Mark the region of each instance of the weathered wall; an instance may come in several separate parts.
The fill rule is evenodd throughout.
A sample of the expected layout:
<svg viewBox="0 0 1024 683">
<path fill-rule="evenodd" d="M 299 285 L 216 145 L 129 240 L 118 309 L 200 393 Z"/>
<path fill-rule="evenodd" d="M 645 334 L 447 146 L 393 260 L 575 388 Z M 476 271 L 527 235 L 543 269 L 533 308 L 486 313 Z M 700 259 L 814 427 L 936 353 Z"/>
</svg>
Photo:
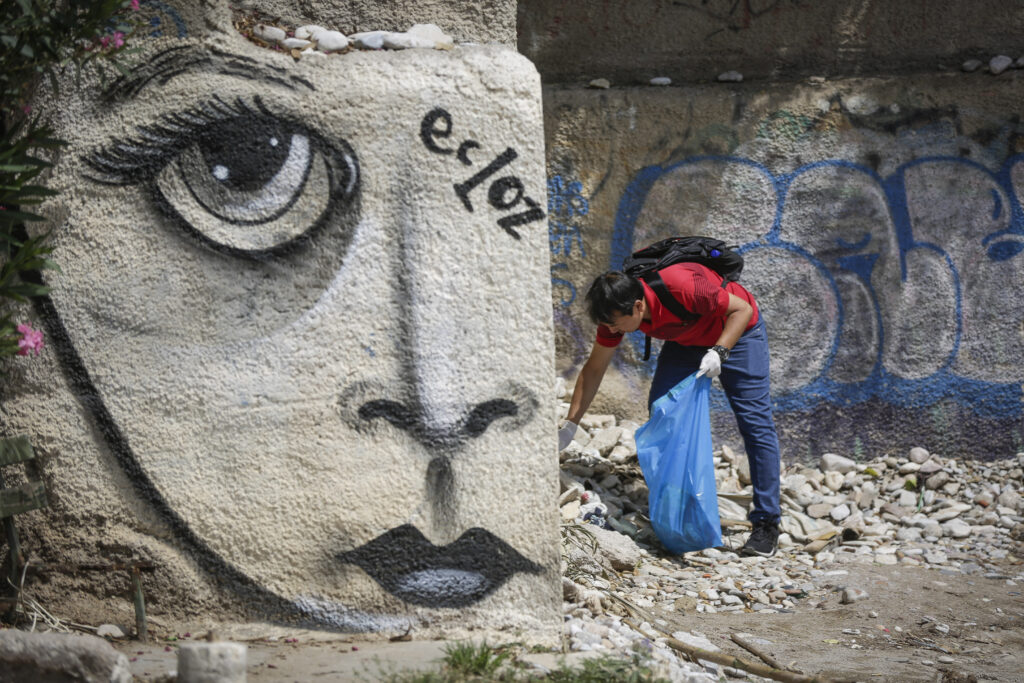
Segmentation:
<svg viewBox="0 0 1024 683">
<path fill-rule="evenodd" d="M 584 82 L 601 76 L 621 85 L 646 82 L 653 76 L 670 76 L 676 83 L 712 81 L 725 70 L 739 70 L 748 78 L 786 78 L 805 75 L 849 75 L 893 74 L 958 68 L 966 58 L 988 59 L 999 53 L 1020 57 L 1024 52 L 1020 37 L 1024 28 L 1024 4 L 989 0 L 634 0 L 520 0 L 519 5 L 519 50 L 535 62 L 545 82 Z"/>
<path fill-rule="evenodd" d="M 323 25 L 347 33 L 376 30 L 405 31 L 414 23 L 431 23 L 439 26 L 459 42 L 498 43 L 516 48 L 516 0 L 475 0 L 471 2 L 450 2 L 443 0 L 295 0 L 241 0 L 231 5 L 242 10 L 255 9 L 295 25 L 303 25 L 313 16 Z"/>
<path fill-rule="evenodd" d="M 540 81 L 531 63 L 505 47 L 458 47 L 451 51 L 357 52 L 296 60 L 252 44 L 232 30 L 224 5 L 197 4 L 176 10 L 160 5 L 163 37 L 145 41 L 130 73 L 104 90 L 64 82 L 59 99 L 37 103 L 68 142 L 48 182 L 62 194 L 45 207 L 61 273 L 47 278 L 54 290 L 36 307 L 49 343 L 43 357 L 11 367 L 18 373 L 0 394 L 3 434 L 29 434 L 40 455 L 52 508 L 18 519 L 35 555 L 75 562 L 130 557 L 154 560 L 161 568 L 147 582 L 153 612 L 181 617 L 225 606 L 234 613 L 342 630 L 438 632 L 471 629 L 521 629 L 532 637 L 554 638 L 559 625 L 557 482 L 552 384 L 554 373 L 544 208 L 544 169 Z M 62 600 L 63 616 L 73 616 L 74 605 Z"/>
<path fill-rule="evenodd" d="M 1024 125 L 1020 120 L 1024 73 L 1012 71 L 997 77 L 984 73 L 832 80 L 820 84 L 750 83 L 696 87 L 584 89 L 555 86 L 545 87 L 545 125 L 548 145 L 550 242 L 559 370 L 571 381 L 593 342 L 593 327 L 584 316 L 583 297 L 594 275 L 617 266 L 631 249 L 671 234 L 708 234 L 739 244 L 748 262 L 741 281 L 757 296 L 767 321 L 773 354 L 773 397 L 785 455 L 806 459 L 830 450 L 850 455 L 898 452 L 916 444 L 948 454 L 1002 457 L 1024 448 L 1024 403 L 1022 399 L 1024 344 L 1024 210 Z M 595 407 L 645 419 L 644 401 L 653 365 L 640 362 L 641 335 L 620 354 Z M 721 394 L 715 404 L 716 437 L 740 446 Z"/>
</svg>

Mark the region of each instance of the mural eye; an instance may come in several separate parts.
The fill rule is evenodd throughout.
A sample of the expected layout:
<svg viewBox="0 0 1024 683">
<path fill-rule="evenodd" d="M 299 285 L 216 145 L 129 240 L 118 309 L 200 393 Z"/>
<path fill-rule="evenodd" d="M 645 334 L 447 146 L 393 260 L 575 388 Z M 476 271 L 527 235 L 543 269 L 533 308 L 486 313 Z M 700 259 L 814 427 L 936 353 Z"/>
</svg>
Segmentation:
<svg viewBox="0 0 1024 683">
<path fill-rule="evenodd" d="M 343 141 L 329 143 L 305 126 L 270 114 L 257 102 L 257 111 L 240 102 L 230 106 L 217 100 L 182 114 L 165 116 L 156 126 L 140 127 L 139 138 L 116 143 L 88 157 L 85 162 L 100 175 L 92 177 L 99 182 L 122 185 L 150 182 L 156 198 L 166 212 L 178 218 L 185 229 L 212 248 L 235 255 L 253 257 L 281 254 L 311 237 L 339 204 L 350 202 L 358 185 L 358 168 L 354 151 Z"/>
</svg>

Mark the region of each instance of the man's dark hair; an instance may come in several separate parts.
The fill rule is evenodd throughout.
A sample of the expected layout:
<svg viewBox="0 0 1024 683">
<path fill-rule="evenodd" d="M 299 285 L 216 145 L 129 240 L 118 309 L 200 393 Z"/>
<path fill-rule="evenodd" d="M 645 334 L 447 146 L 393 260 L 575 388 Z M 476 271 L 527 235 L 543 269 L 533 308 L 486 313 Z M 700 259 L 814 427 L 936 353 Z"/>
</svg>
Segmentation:
<svg viewBox="0 0 1024 683">
<path fill-rule="evenodd" d="M 589 315 L 592 321 L 598 324 L 610 323 L 616 315 L 632 315 L 635 301 L 644 299 L 644 289 L 640 281 L 621 272 L 615 271 L 609 271 L 597 277 L 592 284 L 586 295 L 586 302 Z"/>
</svg>

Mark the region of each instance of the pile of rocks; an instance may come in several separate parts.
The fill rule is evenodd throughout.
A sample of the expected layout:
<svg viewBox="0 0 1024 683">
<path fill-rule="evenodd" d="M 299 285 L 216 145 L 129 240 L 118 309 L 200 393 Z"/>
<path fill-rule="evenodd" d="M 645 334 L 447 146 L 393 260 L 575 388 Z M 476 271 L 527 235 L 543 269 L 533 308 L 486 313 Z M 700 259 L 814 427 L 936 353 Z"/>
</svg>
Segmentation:
<svg viewBox="0 0 1024 683">
<path fill-rule="evenodd" d="M 1019 550 L 1024 534 L 1024 454 L 994 462 L 964 461 L 914 448 L 903 457 L 886 456 L 860 462 L 835 454 L 824 454 L 816 466 L 792 463 L 781 470 L 783 519 L 778 552 L 773 558 L 741 557 L 734 552 L 750 533 L 745 514 L 752 495 L 747 457 L 723 446 L 713 453 L 725 547 L 672 556 L 660 546 L 647 518 L 647 488 L 637 460 L 634 434 L 638 424 L 608 415 L 589 415 L 582 420 L 575 441 L 561 453 L 564 606 L 571 647 L 576 650 L 612 650 L 652 633 L 685 641 L 700 634 L 666 633 L 658 626 L 657 612 L 790 612 L 817 607 L 848 572 L 840 566 L 846 563 L 922 566 L 955 575 L 975 575 L 1021 582 L 1024 575 L 1004 576 L 997 565 Z M 664 642 L 655 641 L 653 649 L 692 671 L 696 665 L 678 660 Z M 849 586 L 842 592 L 840 602 L 856 602 L 868 593 Z"/>
<path fill-rule="evenodd" d="M 291 28 L 253 20 L 238 22 L 237 28 L 250 39 L 266 47 L 288 51 L 296 59 L 312 55 L 321 56 L 331 53 L 343 53 L 356 49 L 371 50 L 390 49 L 394 50 L 415 48 L 451 50 L 454 46 L 453 39 L 434 24 L 415 24 L 406 32 L 396 32 L 379 30 L 354 33 L 347 36 L 341 32 L 316 25 L 307 25 Z"/>
</svg>

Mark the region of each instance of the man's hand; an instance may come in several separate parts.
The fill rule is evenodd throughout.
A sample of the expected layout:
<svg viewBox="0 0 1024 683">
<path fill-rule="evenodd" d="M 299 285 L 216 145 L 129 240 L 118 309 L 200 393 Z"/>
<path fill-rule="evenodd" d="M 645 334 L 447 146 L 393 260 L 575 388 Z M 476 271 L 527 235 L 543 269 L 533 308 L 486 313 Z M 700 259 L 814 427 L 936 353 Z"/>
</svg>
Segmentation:
<svg viewBox="0 0 1024 683">
<path fill-rule="evenodd" d="M 568 446 L 572 440 L 577 430 L 578 425 L 570 421 L 566 421 L 564 425 L 560 428 L 558 433 L 559 439 L 559 450 L 560 452 Z"/>
<path fill-rule="evenodd" d="M 702 359 L 697 373 L 698 377 L 705 375 L 712 379 L 719 376 L 721 372 L 721 359 L 717 351 L 709 349 Z"/>
</svg>

